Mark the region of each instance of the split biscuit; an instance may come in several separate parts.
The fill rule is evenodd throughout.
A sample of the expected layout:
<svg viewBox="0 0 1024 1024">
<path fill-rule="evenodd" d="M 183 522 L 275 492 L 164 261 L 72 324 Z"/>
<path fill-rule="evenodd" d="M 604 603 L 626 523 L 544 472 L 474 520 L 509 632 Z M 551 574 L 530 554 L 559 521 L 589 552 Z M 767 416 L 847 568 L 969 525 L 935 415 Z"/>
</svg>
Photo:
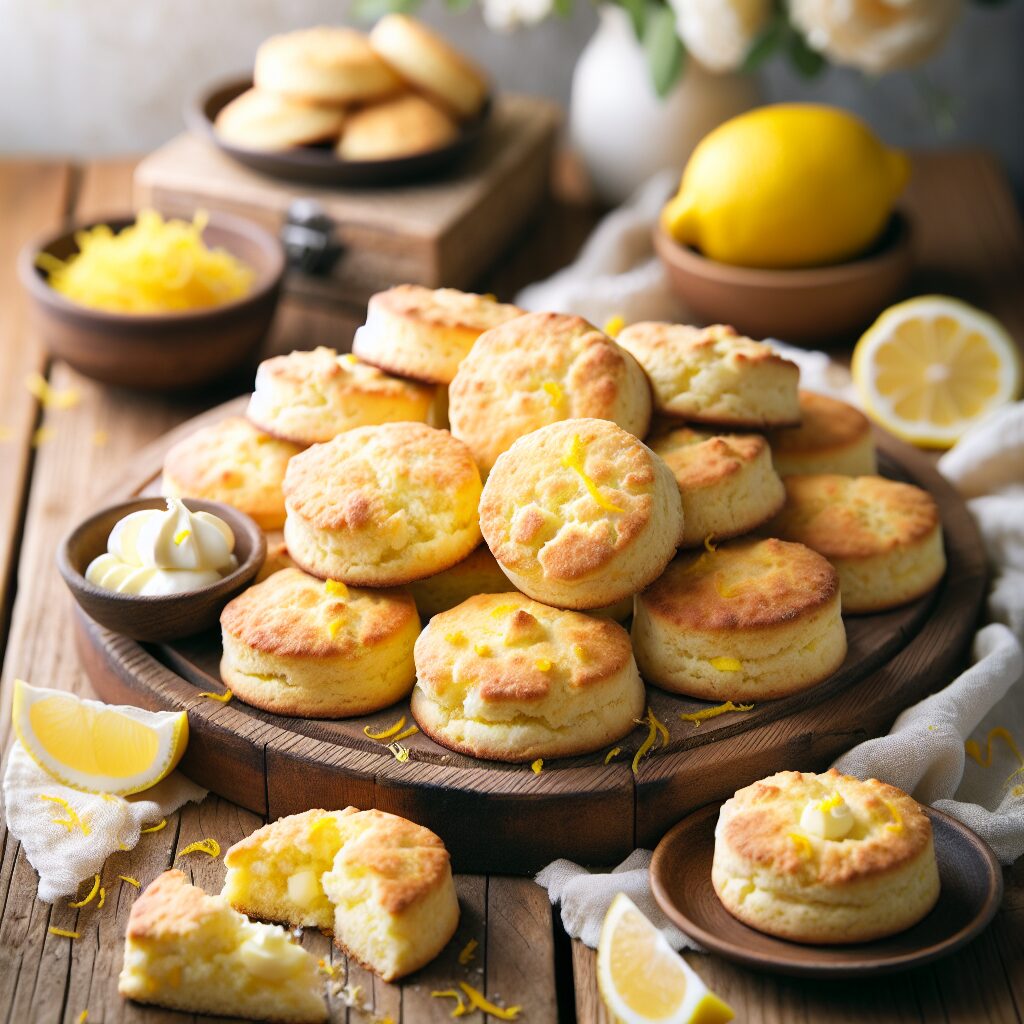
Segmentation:
<svg viewBox="0 0 1024 1024">
<path fill-rule="evenodd" d="M 594 751 L 629 734 L 645 707 L 645 691 L 636 667 L 626 630 L 614 622 L 543 605 L 518 593 L 474 596 L 456 607 L 433 617 L 415 644 L 417 683 L 411 702 L 412 713 L 422 731 L 443 746 L 471 756 L 512 762 L 530 762 L 537 758 L 573 756 Z"/>
<path fill-rule="evenodd" d="M 301 103 L 278 94 L 251 88 L 224 106 L 216 116 L 214 128 L 221 140 L 230 145 L 253 150 L 279 151 L 338 139 L 346 120 L 345 111 L 339 108 L 320 107 Z"/>
<path fill-rule="evenodd" d="M 810 688 L 833 674 L 843 663 L 848 645 L 840 612 L 839 580 L 835 570 L 824 558 L 803 545 L 770 540 L 737 540 L 712 551 L 680 555 L 654 584 L 635 598 L 632 638 L 640 672 L 647 681 L 669 691 L 711 701 L 757 701 L 783 697 Z"/>
<path fill-rule="evenodd" d="M 797 427 L 769 430 L 768 438 L 776 471 L 781 475 L 835 473 L 851 476 L 872 475 L 877 472 L 877 462 L 871 426 L 866 416 L 849 404 L 818 393 L 801 390 L 799 396 L 802 423 Z"/>
<path fill-rule="evenodd" d="M 901 932 L 919 922 L 938 902 L 940 884 L 930 820 L 916 801 L 901 790 L 874 779 L 862 781 L 833 769 L 820 775 L 790 771 L 781 772 L 740 790 L 722 806 L 715 832 L 712 883 L 721 903 L 734 917 L 757 930 L 792 941 L 817 944 L 842 944 L 870 941 Z"/>
<path fill-rule="evenodd" d="M 351 115 L 336 149 L 339 158 L 354 161 L 370 161 L 402 158 L 438 149 L 451 143 L 458 135 L 458 126 L 446 112 L 422 97 L 409 94 L 361 109 Z"/>
</svg>

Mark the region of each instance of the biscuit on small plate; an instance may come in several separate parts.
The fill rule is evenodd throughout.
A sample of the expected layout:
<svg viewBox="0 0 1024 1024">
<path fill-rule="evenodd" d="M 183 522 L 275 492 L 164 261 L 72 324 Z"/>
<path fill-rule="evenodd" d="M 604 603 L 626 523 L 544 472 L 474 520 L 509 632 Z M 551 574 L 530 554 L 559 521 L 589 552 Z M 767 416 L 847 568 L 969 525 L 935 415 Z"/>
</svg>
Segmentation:
<svg viewBox="0 0 1024 1024">
<path fill-rule="evenodd" d="M 874 476 L 855 477 L 833 474 L 788 476 L 783 480 L 788 497 L 781 513 L 763 528 L 777 536 L 801 543 L 821 553 L 835 566 L 839 575 L 844 613 L 867 613 L 894 608 L 921 597 L 938 584 L 947 568 L 939 509 L 931 495 L 917 486 Z"/>
<path fill-rule="evenodd" d="M 721 545 L 717 550 L 680 555 L 654 584 L 636 597 L 631 636 L 642 677 L 666 690 L 711 701 L 755 701 L 782 697 L 804 690 L 826 679 L 842 665 L 846 654 L 846 634 L 841 617 L 838 575 L 826 559 L 803 545 L 779 541 L 742 539 Z"/>
<path fill-rule="evenodd" d="M 417 682 L 411 701 L 412 712 L 421 730 L 441 745 L 472 756 L 511 762 L 531 762 L 537 758 L 570 756 L 593 752 L 631 732 L 645 705 L 645 689 L 636 668 L 627 632 L 615 622 L 546 606 L 517 593 L 479 595 L 433 617 L 417 641 L 415 651 Z"/>
<path fill-rule="evenodd" d="M 216 116 L 214 127 L 219 138 L 230 145 L 247 149 L 272 151 L 287 150 L 301 146 L 337 140 L 347 117 L 341 108 L 319 107 L 301 103 L 280 95 L 256 89 L 249 89 L 224 106 Z"/>
<path fill-rule="evenodd" d="M 237 698 L 255 707 L 283 715 L 312 718 L 336 718 L 363 715 L 387 706 L 407 695 L 414 682 L 413 648 L 420 623 L 412 596 L 401 589 L 378 591 L 350 588 L 336 580 L 323 581 L 294 568 L 283 568 L 228 602 L 221 614 L 223 652 L 220 668 L 221 679 Z"/>
<path fill-rule="evenodd" d="M 638 322 L 625 327 L 617 336 L 618 343 L 633 354 L 650 378 L 656 411 L 664 415 L 696 423 L 727 427 L 760 429 L 777 426 L 795 426 L 801 421 L 798 397 L 799 367 L 776 353 L 770 345 L 739 336 L 731 326 L 715 325 L 703 328 L 659 322 Z"/>
<path fill-rule="evenodd" d="M 620 601 L 651 583 L 671 560 L 683 531 L 683 512 L 679 489 L 669 467 L 634 435 L 605 419 L 573 419 L 550 424 L 520 438 L 498 458 L 484 488 L 480 504 L 480 524 L 486 542 L 505 573 L 518 589 L 539 601 L 566 608 L 589 609 Z"/>
<path fill-rule="evenodd" d="M 518 438 L 550 423 L 577 418 L 607 419 L 640 438 L 648 432 L 651 414 L 651 391 L 643 370 L 631 355 L 581 317 L 550 313 L 529 313 L 483 333 L 462 363 L 449 388 L 449 419 L 453 434 L 468 443 L 484 473 L 488 472 L 499 455 Z"/>
<path fill-rule="evenodd" d="M 851 476 L 872 475 L 877 472 L 877 461 L 871 425 L 866 416 L 848 403 L 817 393 L 801 390 L 799 394 L 801 421 L 800 427 L 781 428 L 768 431 L 768 438 L 776 471 L 781 475 L 835 473 Z"/>
<path fill-rule="evenodd" d="M 443 110 L 421 96 L 409 94 L 366 107 L 352 114 L 335 150 L 342 159 L 354 161 L 370 161 L 402 158 L 437 149 L 449 144 L 458 136 L 458 128 L 454 120 Z"/>
<path fill-rule="evenodd" d="M 920 921 L 938 901 L 940 884 L 930 821 L 916 801 L 901 790 L 874 779 L 863 781 L 832 769 L 820 775 L 790 771 L 781 772 L 740 790 L 722 806 L 715 833 L 712 884 L 723 906 L 740 921 L 763 932 L 800 943 L 839 944 L 870 941 L 903 931 Z"/>
</svg>

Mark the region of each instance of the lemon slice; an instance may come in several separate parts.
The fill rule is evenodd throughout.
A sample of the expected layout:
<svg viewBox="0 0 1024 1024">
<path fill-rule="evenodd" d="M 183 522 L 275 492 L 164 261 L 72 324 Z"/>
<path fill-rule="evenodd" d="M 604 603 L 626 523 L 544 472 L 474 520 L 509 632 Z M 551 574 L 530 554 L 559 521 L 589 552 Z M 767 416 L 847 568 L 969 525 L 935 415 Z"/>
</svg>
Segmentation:
<svg viewBox="0 0 1024 1024">
<path fill-rule="evenodd" d="M 712 992 L 625 894 L 619 893 L 613 901 L 604 919 L 598 947 L 597 969 L 599 990 L 612 1017 L 619 1024 L 723 1024 L 733 1019 L 734 1011 Z"/>
<path fill-rule="evenodd" d="M 996 408 L 1018 397 L 1021 385 L 1021 360 L 1013 339 L 995 319 L 962 301 L 932 294 L 908 300 L 887 309 L 857 342 L 852 359 L 853 379 L 867 412 L 881 425 L 904 440 L 923 447 L 949 448 L 971 427 Z"/>
<path fill-rule="evenodd" d="M 83 791 L 127 795 L 147 789 L 166 777 L 180 761 L 188 741 L 187 713 L 151 712 L 128 706 L 110 706 L 97 701 L 85 700 L 66 692 L 33 686 L 16 679 L 11 717 L 17 737 L 37 764 L 64 785 Z"/>
</svg>

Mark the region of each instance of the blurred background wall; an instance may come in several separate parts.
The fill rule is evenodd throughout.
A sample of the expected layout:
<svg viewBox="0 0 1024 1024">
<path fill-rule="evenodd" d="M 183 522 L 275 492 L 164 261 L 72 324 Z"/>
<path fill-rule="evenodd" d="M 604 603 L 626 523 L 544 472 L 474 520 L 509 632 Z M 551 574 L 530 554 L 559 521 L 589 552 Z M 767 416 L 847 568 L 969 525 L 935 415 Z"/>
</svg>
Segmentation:
<svg viewBox="0 0 1024 1024">
<path fill-rule="evenodd" d="M 209 81 L 249 67 L 257 44 L 268 35 L 295 26 L 351 20 L 348 0 L 0 0 L 0 152 L 90 155 L 134 153 L 150 149 L 180 130 L 182 102 Z M 778 59 L 762 71 L 767 99 L 809 98 L 833 102 L 862 113 L 888 141 L 903 145 L 980 144 L 999 153 L 1020 195 L 1024 195 L 1024 1 L 993 8 L 971 5 L 947 48 L 922 69 L 873 80 L 843 69 L 830 69 L 814 80 L 802 80 Z M 504 88 L 545 94 L 567 103 L 574 61 L 597 24 L 593 6 L 577 0 L 574 15 L 506 36 L 489 31 L 476 9 L 456 15 L 445 10 L 439 0 L 427 0 L 419 12 L 485 65 Z"/>
</svg>

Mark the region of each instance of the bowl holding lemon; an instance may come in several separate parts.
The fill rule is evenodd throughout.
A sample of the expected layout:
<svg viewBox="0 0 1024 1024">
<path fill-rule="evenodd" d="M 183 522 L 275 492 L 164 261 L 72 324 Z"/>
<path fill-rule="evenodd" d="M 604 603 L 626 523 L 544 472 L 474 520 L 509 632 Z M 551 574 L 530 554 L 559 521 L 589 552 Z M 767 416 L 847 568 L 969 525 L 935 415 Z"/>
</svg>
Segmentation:
<svg viewBox="0 0 1024 1024">
<path fill-rule="evenodd" d="M 801 344 L 848 340 L 898 294 L 907 281 L 912 265 L 909 225 L 894 207 L 910 175 L 909 161 L 903 153 L 886 147 L 861 120 L 837 108 L 810 104 L 781 104 L 758 108 L 725 122 L 702 140 L 688 162 L 677 194 L 666 204 L 655 230 L 655 245 L 681 298 L 703 319 L 728 322 L 754 337 L 774 336 Z"/>
</svg>

